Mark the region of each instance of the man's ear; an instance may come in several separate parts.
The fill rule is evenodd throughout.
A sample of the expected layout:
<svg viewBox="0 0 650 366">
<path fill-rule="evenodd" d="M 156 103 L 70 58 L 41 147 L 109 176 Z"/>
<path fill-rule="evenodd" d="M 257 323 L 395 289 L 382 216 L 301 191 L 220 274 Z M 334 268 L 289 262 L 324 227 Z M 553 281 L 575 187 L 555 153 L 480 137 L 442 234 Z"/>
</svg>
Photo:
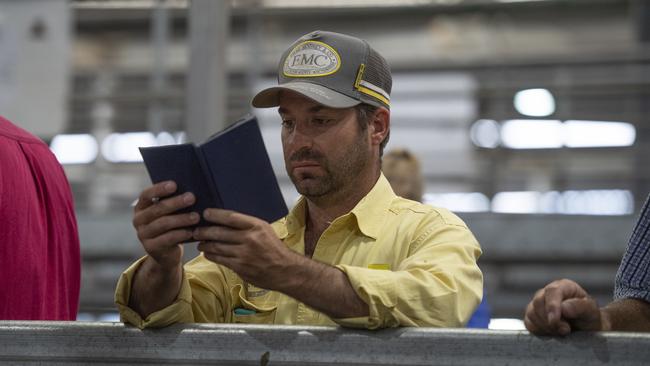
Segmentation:
<svg viewBox="0 0 650 366">
<path fill-rule="evenodd" d="M 383 107 L 379 107 L 375 112 L 369 123 L 370 136 L 370 140 L 373 145 L 379 145 L 386 139 L 389 132 L 390 126 L 390 114 L 389 110 Z"/>
</svg>

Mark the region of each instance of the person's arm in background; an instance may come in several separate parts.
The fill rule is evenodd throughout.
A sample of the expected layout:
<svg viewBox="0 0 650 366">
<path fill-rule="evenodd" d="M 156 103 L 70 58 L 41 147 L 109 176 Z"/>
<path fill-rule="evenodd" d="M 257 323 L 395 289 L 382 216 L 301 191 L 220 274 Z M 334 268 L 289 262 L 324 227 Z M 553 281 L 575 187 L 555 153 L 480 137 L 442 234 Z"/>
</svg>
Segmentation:
<svg viewBox="0 0 650 366">
<path fill-rule="evenodd" d="M 539 335 L 566 335 L 573 331 L 581 330 L 598 331 L 650 331 L 650 303 L 642 300 L 628 298 L 616 300 L 605 307 L 599 308 L 595 300 L 588 295 L 586 291 L 574 281 L 565 279 L 555 281 L 538 291 L 527 307 L 524 321 L 527 329 L 532 333 Z"/>
<path fill-rule="evenodd" d="M 583 288 L 573 281 L 569 280 L 554 281 L 536 293 L 533 299 L 527 306 L 525 317 L 525 324 L 528 330 L 538 335 L 564 335 L 576 330 L 619 331 L 650 331 L 650 196 L 642 209 L 617 274 L 615 285 L 615 301 L 602 308 L 598 307 L 596 303 Z"/>
</svg>

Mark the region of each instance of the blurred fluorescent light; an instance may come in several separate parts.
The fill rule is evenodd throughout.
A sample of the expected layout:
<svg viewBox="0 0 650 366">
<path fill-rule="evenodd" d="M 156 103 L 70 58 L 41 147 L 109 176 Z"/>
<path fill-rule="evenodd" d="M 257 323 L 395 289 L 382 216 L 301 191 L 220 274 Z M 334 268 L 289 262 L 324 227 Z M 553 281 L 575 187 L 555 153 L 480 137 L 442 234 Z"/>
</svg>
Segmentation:
<svg viewBox="0 0 650 366">
<path fill-rule="evenodd" d="M 97 321 L 102 322 L 120 322 L 120 318 L 119 313 L 115 312 L 111 313 L 104 313 L 99 315 L 97 319 Z"/>
<path fill-rule="evenodd" d="M 596 121 L 568 120 L 563 123 L 557 120 L 528 120 L 520 119 L 504 121 L 502 127 L 495 121 L 481 118 L 470 127 L 470 137 L 475 146 L 487 148 L 496 148 L 499 143 L 508 148 L 519 149 L 561 148 L 565 146 L 569 148 L 602 147 L 622 147 L 634 145 L 636 138 L 636 129 L 634 125 L 624 122 Z"/>
<path fill-rule="evenodd" d="M 627 215 L 633 213 L 634 205 L 634 201 L 632 193 L 628 190 L 590 190 L 578 191 L 573 190 L 562 193 L 562 201 L 559 214 L 605 215 Z"/>
<path fill-rule="evenodd" d="M 126 163 L 141 162 L 142 160 L 138 147 L 154 146 L 158 144 L 155 136 L 150 132 L 134 132 L 132 133 L 112 133 L 102 142 L 101 149 L 102 155 L 107 161 L 115 163 Z"/>
<path fill-rule="evenodd" d="M 76 9 L 150 9 L 161 4 L 161 2 L 154 0 L 88 0 L 80 1 L 71 1 L 71 6 Z M 161 5 L 170 8 L 187 8 L 188 0 L 165 0 Z"/>
<path fill-rule="evenodd" d="M 488 329 L 493 330 L 526 330 L 525 325 L 523 321 L 519 319 L 509 318 L 494 318 L 489 321 Z"/>
<path fill-rule="evenodd" d="M 56 135 L 51 142 L 50 147 L 51 150 L 55 155 L 60 164 L 87 164 L 93 162 L 96 158 L 98 154 L 98 144 L 96 139 L 90 134 L 62 134 L 60 135 Z"/>
<path fill-rule="evenodd" d="M 496 121 L 488 119 L 482 119 L 477 121 L 471 126 L 470 131 L 470 138 L 475 145 L 480 147 L 487 148 L 495 148 L 499 145 L 500 141 L 500 125 Z"/>
<path fill-rule="evenodd" d="M 176 140 L 172 134 L 168 132 L 160 132 L 156 137 L 157 145 L 172 145 L 177 144 Z"/>
<path fill-rule="evenodd" d="M 500 213 L 534 214 L 540 212 L 540 203 L 541 193 L 532 191 L 520 191 L 518 192 L 500 192 L 496 194 L 492 200 L 492 211 Z"/>
<path fill-rule="evenodd" d="M 424 203 L 434 206 L 442 207 L 455 212 L 487 212 L 490 208 L 490 202 L 487 196 L 478 192 L 474 192 L 470 193 L 440 193 L 436 194 L 432 193 L 428 193 L 424 194 L 423 199 Z"/>
<path fill-rule="evenodd" d="M 420 5 L 429 5 L 433 4 L 448 5 L 458 3 L 460 0 L 331 0 L 324 2 L 318 2 L 310 0 L 263 0 L 262 3 L 263 7 L 270 8 L 312 8 L 353 7 L 404 7 Z"/>
<path fill-rule="evenodd" d="M 183 131 L 179 132 L 174 132 L 173 135 L 176 142 L 177 143 L 179 144 L 187 142 L 187 134 Z"/>
<path fill-rule="evenodd" d="M 502 144 L 506 147 L 514 149 L 531 149 L 554 148 L 559 148 L 563 146 L 562 127 L 562 123 L 557 120 L 506 120 L 501 127 L 501 138 Z"/>
<path fill-rule="evenodd" d="M 554 96 L 546 89 L 537 88 L 535 89 L 528 89 L 517 92 L 514 98 L 514 105 L 517 111 L 523 115 L 534 117 L 545 117 L 554 113 L 556 108 Z"/>
<path fill-rule="evenodd" d="M 633 213 L 634 207 L 634 198 L 630 190 L 570 190 L 562 192 L 551 191 L 547 192 L 524 191 L 516 192 L 499 192 L 492 198 L 492 211 L 500 213 L 525 214 L 540 214 L 587 215 L 627 215 Z"/>
<path fill-rule="evenodd" d="M 504 3 L 516 3 L 531 2 L 535 2 L 550 1 L 548 0 L 497 0 L 497 2 Z"/>
<path fill-rule="evenodd" d="M 569 120 L 564 123 L 565 135 L 565 145 L 570 148 L 589 147 L 612 147 L 631 146 L 634 144 L 636 136 L 636 129 L 632 124 L 623 122 L 595 121 L 589 121 Z"/>
</svg>

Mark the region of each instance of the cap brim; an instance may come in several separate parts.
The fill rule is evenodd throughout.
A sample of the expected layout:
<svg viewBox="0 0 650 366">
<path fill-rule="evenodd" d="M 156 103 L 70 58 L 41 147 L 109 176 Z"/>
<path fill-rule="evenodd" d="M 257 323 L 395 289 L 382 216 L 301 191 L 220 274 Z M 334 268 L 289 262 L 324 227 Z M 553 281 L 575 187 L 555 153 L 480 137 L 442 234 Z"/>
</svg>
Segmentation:
<svg viewBox="0 0 650 366">
<path fill-rule="evenodd" d="M 294 81 L 286 84 L 265 89 L 259 92 L 253 99 L 251 103 L 254 107 L 261 108 L 275 107 L 279 105 L 279 100 L 280 92 L 288 90 L 298 93 L 320 104 L 333 108 L 347 108 L 355 106 L 362 102 L 320 85 L 307 82 Z"/>
</svg>

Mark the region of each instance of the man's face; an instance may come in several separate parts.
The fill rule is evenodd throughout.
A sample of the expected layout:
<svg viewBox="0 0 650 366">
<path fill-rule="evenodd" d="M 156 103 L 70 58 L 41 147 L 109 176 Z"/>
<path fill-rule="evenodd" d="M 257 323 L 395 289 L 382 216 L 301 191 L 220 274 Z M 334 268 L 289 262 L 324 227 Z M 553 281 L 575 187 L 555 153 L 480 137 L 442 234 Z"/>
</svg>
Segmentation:
<svg viewBox="0 0 650 366">
<path fill-rule="evenodd" d="M 348 188 L 355 184 L 355 180 L 359 173 L 370 164 L 371 154 L 368 131 L 361 129 L 357 120 L 357 114 L 354 108 L 337 109 L 326 107 L 299 94 L 286 91 L 280 97 L 279 113 L 282 119 L 282 140 L 285 164 L 288 174 L 299 193 L 309 198 L 322 197 Z"/>
</svg>

